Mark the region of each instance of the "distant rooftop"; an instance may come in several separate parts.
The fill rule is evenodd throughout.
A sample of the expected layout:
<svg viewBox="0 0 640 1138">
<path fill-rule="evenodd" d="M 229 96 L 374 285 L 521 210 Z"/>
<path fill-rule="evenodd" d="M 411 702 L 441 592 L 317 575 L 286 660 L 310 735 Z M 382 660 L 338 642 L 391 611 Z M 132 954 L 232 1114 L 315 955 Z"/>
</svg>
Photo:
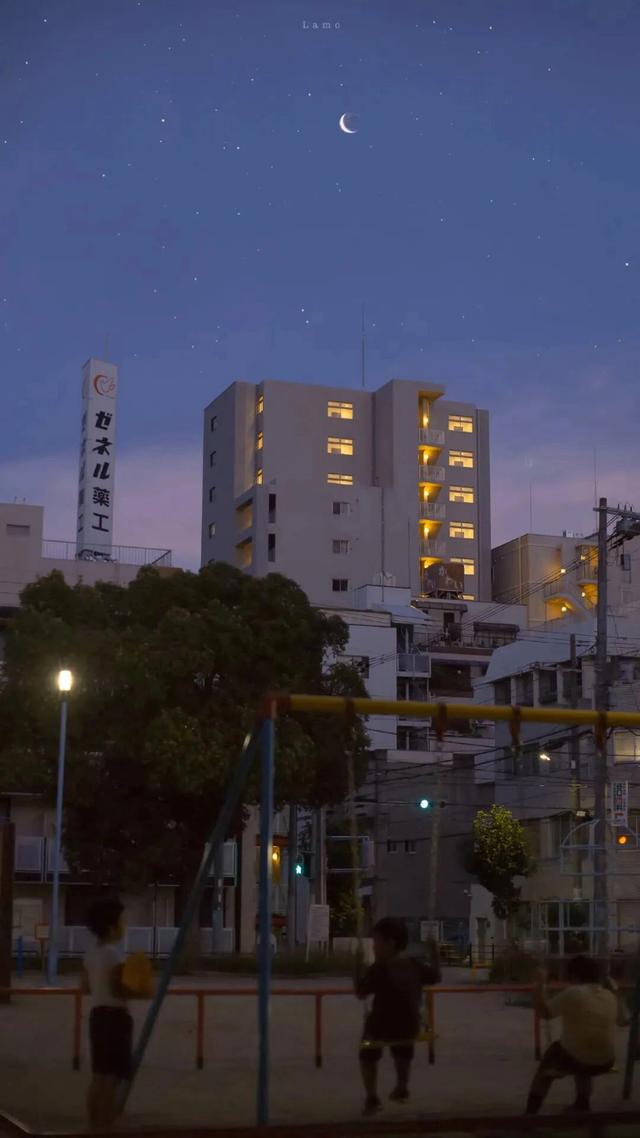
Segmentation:
<svg viewBox="0 0 640 1138">
<path fill-rule="evenodd" d="M 110 563 L 134 566 L 145 566 L 172 567 L 172 554 L 171 550 L 126 546 L 112 546 L 109 552 L 102 552 L 98 549 L 94 551 L 85 551 L 78 557 L 76 543 L 63 541 L 43 540 L 42 547 L 42 555 L 43 559 Z"/>
</svg>

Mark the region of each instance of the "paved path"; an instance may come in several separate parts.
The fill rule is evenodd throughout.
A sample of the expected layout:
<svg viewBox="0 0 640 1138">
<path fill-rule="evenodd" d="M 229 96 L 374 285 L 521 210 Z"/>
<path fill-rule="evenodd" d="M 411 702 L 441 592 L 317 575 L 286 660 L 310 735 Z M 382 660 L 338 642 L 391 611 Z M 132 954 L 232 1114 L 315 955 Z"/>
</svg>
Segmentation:
<svg viewBox="0 0 640 1138">
<path fill-rule="evenodd" d="M 206 976 L 205 984 L 226 987 L 230 994 L 208 1001 L 205 1040 L 205 1070 L 195 1071 L 195 1001 L 187 997 L 168 998 L 130 1102 L 127 1121 L 130 1126 L 177 1125 L 251 1125 L 255 1121 L 256 1039 L 256 999 L 231 995 L 234 988 L 254 985 L 253 977 Z M 502 994 L 468 994 L 437 997 L 438 1040 L 436 1066 L 429 1067 L 426 1046 L 418 1046 L 411 1108 L 387 1108 L 389 1118 L 413 1112 L 517 1111 L 521 1109 L 533 1068 L 531 1011 L 506 1006 Z M 362 1006 L 349 996 L 325 998 L 325 1066 L 318 1072 L 313 1064 L 313 999 L 301 997 L 275 997 L 272 1012 L 272 1117 L 275 1122 L 336 1121 L 356 1117 L 361 1104 L 356 1048 L 362 1024 Z M 10 1006 L 0 1006 L 0 1108 L 38 1128 L 80 1128 L 83 1124 L 83 1103 L 88 1078 L 85 1042 L 82 1072 L 71 1071 L 72 1001 L 61 997 L 15 997 Z M 599 1079 L 593 1105 L 618 1106 L 622 1075 L 618 1073 Z M 549 1100 L 550 1106 L 567 1104 L 571 1089 L 567 1083 L 558 1085 Z M 392 1073 L 387 1059 L 381 1070 L 381 1088 L 386 1095 L 392 1086 Z M 278 981 L 275 986 L 298 988 L 314 986 L 310 980 Z M 323 987 L 348 987 L 348 980 L 327 979 L 314 984 Z M 134 1014 L 139 1025 L 147 1005 L 136 1005 Z M 458 984 L 462 976 L 454 971 L 445 978 Z M 621 1062 L 625 1039 L 622 1031 L 618 1042 Z M 179 984 L 198 987 L 197 977 Z M 640 1101 L 640 1073 L 636 1101 Z"/>
</svg>

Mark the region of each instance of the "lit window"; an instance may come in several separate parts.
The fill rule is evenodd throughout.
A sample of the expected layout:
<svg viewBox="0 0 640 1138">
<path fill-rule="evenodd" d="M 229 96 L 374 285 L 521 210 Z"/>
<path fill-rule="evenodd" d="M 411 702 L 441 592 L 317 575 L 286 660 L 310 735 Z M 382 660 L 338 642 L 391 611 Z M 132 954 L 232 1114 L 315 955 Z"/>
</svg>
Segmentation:
<svg viewBox="0 0 640 1138">
<path fill-rule="evenodd" d="M 263 471 L 264 470 L 260 469 L 256 472 L 256 484 L 258 485 L 262 485 L 263 483 Z"/>
<path fill-rule="evenodd" d="M 217 461 L 217 453 L 218 452 L 214 451 L 210 453 L 210 467 L 214 467 L 216 465 Z"/>
<path fill-rule="evenodd" d="M 460 502 L 472 504 L 474 503 L 474 490 L 472 487 L 458 486 L 449 486 L 449 502 Z"/>
<path fill-rule="evenodd" d="M 210 538 L 214 537 L 216 533 L 216 523 L 214 522 L 210 522 L 212 523 L 209 523 L 208 531 L 209 535 Z"/>
<path fill-rule="evenodd" d="M 264 397 L 261 393 L 257 398 L 256 409 L 256 414 L 261 414 L 264 410 Z"/>
<path fill-rule="evenodd" d="M 348 474 L 329 473 L 327 476 L 327 483 L 333 485 L 353 485 L 353 476 Z"/>
<path fill-rule="evenodd" d="M 462 564 L 464 568 L 464 575 L 475 575 L 475 563 L 472 558 L 452 557 L 450 561 L 456 564 Z"/>
<path fill-rule="evenodd" d="M 350 541 L 347 539 L 339 539 L 337 540 L 333 540 L 332 545 L 332 550 L 334 554 L 348 554 L 350 551 Z"/>
<path fill-rule="evenodd" d="M 348 579 L 332 579 L 332 592 L 348 592 Z"/>
<path fill-rule="evenodd" d="M 259 431 L 257 436 L 256 449 L 260 451 L 263 447 L 263 431 Z"/>
<path fill-rule="evenodd" d="M 338 454 L 348 456 L 352 456 L 354 452 L 354 445 L 352 439 L 333 437 L 329 437 L 327 441 L 327 452 L 330 454 Z"/>
<path fill-rule="evenodd" d="M 217 427 L 217 416 L 213 415 L 210 421 L 210 428 L 212 432 L 216 431 Z"/>
<path fill-rule="evenodd" d="M 449 538 L 455 538 L 474 539 L 474 527 L 472 523 L 460 522 L 450 522 L 449 529 Z"/>
<path fill-rule="evenodd" d="M 343 402 L 329 401 L 327 407 L 327 411 L 328 417 L 341 419 L 352 420 L 354 416 L 352 403 Z"/>
<path fill-rule="evenodd" d="M 468 601 L 474 601 L 475 599 L 475 595 L 473 594 L 463 594 L 463 600 Z"/>
<path fill-rule="evenodd" d="M 472 452 L 466 452 L 453 450 L 449 452 L 449 466 L 455 467 L 474 468 L 474 457 Z"/>
<path fill-rule="evenodd" d="M 209 502 L 213 504 L 216 500 L 216 487 L 214 486 L 210 488 L 209 493 Z"/>
<path fill-rule="evenodd" d="M 448 429 L 451 431 L 461 431 L 465 433 L 473 433 L 473 418 L 468 416 L 454 415 L 449 415 L 448 422 Z"/>
<path fill-rule="evenodd" d="M 339 501 L 333 501 L 333 514 L 338 516 L 343 515 L 351 515 L 351 505 L 349 502 Z"/>
</svg>

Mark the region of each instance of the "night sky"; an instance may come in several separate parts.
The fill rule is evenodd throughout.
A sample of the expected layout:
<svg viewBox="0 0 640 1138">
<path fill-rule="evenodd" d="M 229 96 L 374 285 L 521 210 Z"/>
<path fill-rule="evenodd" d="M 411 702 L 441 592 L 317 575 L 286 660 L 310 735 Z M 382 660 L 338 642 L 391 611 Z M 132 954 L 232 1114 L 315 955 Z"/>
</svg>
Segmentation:
<svg viewBox="0 0 640 1138">
<path fill-rule="evenodd" d="M 116 540 L 175 549 L 177 564 L 196 566 L 199 552 L 202 408 L 232 380 L 272 378 L 359 386 L 361 307 L 366 306 L 368 387 L 399 377 L 443 383 L 451 399 L 474 401 L 492 413 L 493 544 L 530 529 L 530 482 L 535 531 L 592 530 L 596 447 L 598 492 L 631 503 L 638 483 L 640 239 L 639 196 L 640 6 L 632 0 L 365 0 L 292 0 L 179 0 L 0 0 L 0 388 L 0 500 L 26 499 L 46 505 L 46 537 L 74 538 L 81 366 L 90 355 L 109 358 L 121 368 Z M 360 115 L 358 133 L 347 136 L 337 128 L 343 111 Z M 314 21 L 341 25 L 327 30 L 303 27 Z"/>
</svg>

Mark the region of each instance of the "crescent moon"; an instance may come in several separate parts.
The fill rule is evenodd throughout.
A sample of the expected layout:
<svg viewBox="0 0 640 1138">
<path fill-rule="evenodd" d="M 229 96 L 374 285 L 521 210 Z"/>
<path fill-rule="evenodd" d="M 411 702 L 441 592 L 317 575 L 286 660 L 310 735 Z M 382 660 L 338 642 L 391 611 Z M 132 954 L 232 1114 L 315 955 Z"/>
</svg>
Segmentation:
<svg viewBox="0 0 640 1138">
<path fill-rule="evenodd" d="M 347 124 L 347 120 L 352 117 L 349 112 L 341 114 L 339 121 L 339 126 L 340 130 L 346 133 L 351 135 L 357 133 L 357 129 L 350 129 Z"/>
</svg>

